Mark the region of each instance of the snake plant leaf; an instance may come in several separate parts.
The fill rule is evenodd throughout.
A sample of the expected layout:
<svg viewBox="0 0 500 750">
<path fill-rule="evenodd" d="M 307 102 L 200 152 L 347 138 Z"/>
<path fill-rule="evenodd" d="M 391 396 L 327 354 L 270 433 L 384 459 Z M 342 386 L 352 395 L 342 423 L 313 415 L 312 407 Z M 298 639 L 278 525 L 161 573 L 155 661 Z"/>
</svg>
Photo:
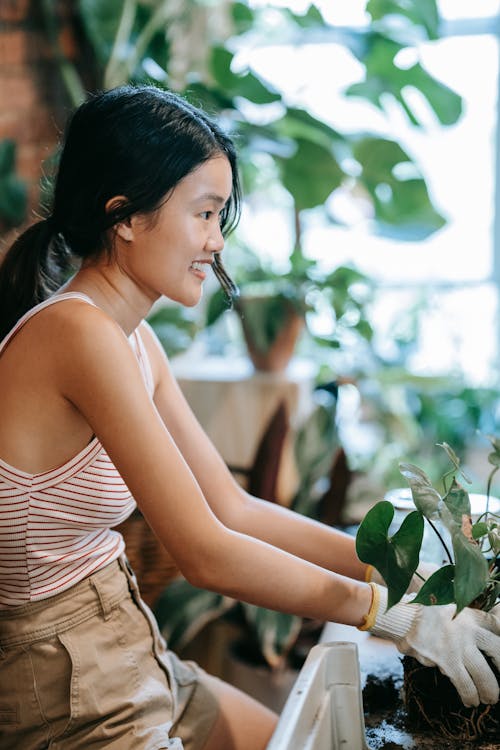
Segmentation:
<svg viewBox="0 0 500 750">
<path fill-rule="evenodd" d="M 439 504 L 441 500 L 441 496 L 432 485 L 431 481 L 425 472 L 414 464 L 402 462 L 399 465 L 401 474 L 405 477 L 410 487 L 413 501 L 416 507 L 426 518 L 434 519 L 438 517 Z"/>
<path fill-rule="evenodd" d="M 385 501 L 380 501 L 367 513 L 358 530 L 356 538 L 356 551 L 361 561 L 374 566 L 387 584 L 388 592 L 388 608 L 399 602 L 406 591 L 418 565 L 423 535 L 424 523 L 422 514 L 418 511 L 414 511 L 406 516 L 397 532 L 391 538 L 388 533 L 394 514 L 394 508 L 391 502 Z"/>
<path fill-rule="evenodd" d="M 455 602 L 454 587 L 455 565 L 447 565 L 440 568 L 428 578 L 419 591 L 413 602 L 428 606 L 449 604 Z"/>
<path fill-rule="evenodd" d="M 478 544 L 474 541 L 467 538 L 458 528 L 452 535 L 452 541 L 455 560 L 454 599 L 457 605 L 457 613 L 470 604 L 484 591 L 488 582 L 488 564 Z"/>
<path fill-rule="evenodd" d="M 295 643 L 302 625 L 302 618 L 292 615 L 271 610 L 246 603 L 242 604 L 247 623 L 253 632 L 258 642 L 265 660 L 272 669 L 278 669 L 285 663 L 287 654 Z"/>
<path fill-rule="evenodd" d="M 156 604 L 154 612 L 160 628 L 170 647 L 174 649 L 181 649 L 188 643 L 210 622 L 217 619 L 236 605 L 236 601 L 222 595 L 192 586 L 189 582 L 182 578 L 178 578 L 171 582 L 160 596 Z"/>
</svg>

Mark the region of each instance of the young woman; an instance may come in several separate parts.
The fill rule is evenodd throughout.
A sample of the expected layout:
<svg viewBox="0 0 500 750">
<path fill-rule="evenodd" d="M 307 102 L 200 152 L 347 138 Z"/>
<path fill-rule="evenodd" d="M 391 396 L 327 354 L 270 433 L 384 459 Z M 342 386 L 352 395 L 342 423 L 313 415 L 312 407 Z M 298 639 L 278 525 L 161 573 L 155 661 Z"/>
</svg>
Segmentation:
<svg viewBox="0 0 500 750">
<path fill-rule="evenodd" d="M 68 749 L 152 750 L 183 747 L 187 750 L 263 750 L 272 734 L 277 717 L 261 705 L 167 651 L 126 562 L 122 537 L 113 530 L 137 505 L 186 578 L 198 586 L 281 611 L 358 626 L 393 639 L 402 651 L 439 666 L 452 678 L 466 703 L 498 701 L 498 687 L 482 652 L 500 664 L 500 618 L 470 611 L 453 620 L 449 607 L 424 608 L 403 602 L 387 612 L 385 587 L 366 582 L 367 568 L 356 557 L 353 538 L 248 495 L 238 486 L 192 414 L 173 377 L 161 346 L 144 320 L 154 302 L 163 295 L 186 306 L 196 305 L 211 267 L 229 292 L 232 286 L 219 261 L 225 234 L 238 217 L 239 192 L 234 145 L 205 114 L 171 93 L 149 87 L 124 87 L 90 97 L 73 115 L 67 129 L 50 215 L 22 233 L 5 257 L 0 270 L 0 672 L 0 745 L 3 750 Z M 77 259 L 77 270 L 66 283 L 70 259 Z"/>
</svg>

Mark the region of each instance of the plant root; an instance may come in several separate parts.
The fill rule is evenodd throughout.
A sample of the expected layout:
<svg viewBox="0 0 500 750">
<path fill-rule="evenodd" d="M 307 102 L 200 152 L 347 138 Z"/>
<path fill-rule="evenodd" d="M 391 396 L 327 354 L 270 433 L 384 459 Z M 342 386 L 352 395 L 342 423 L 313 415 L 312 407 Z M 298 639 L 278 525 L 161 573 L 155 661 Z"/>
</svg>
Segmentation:
<svg viewBox="0 0 500 750">
<path fill-rule="evenodd" d="M 499 705 L 494 706 L 481 704 L 477 707 L 465 707 L 452 683 L 436 668 L 423 666 L 411 657 L 404 657 L 404 700 L 409 722 L 416 727 L 430 729 L 435 733 L 452 740 L 474 741 L 480 738 L 497 738 L 500 734 L 500 712 Z"/>
</svg>

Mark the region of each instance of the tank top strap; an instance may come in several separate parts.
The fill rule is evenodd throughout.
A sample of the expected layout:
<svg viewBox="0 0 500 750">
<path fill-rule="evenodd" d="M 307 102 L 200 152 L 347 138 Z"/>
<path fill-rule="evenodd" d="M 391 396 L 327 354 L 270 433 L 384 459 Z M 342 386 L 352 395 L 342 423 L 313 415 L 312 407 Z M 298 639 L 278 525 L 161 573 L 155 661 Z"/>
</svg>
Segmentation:
<svg viewBox="0 0 500 750">
<path fill-rule="evenodd" d="M 97 306 L 91 298 L 84 294 L 79 292 L 67 292 L 55 295 L 54 295 L 36 305 L 29 310 L 19 319 L 15 325 L 0 343 L 0 353 L 8 344 L 29 319 L 45 308 L 60 301 L 68 299 L 79 299 L 92 305 L 97 308 Z"/>
<path fill-rule="evenodd" d="M 154 394 L 154 380 L 149 356 L 140 331 L 140 327 L 137 327 L 130 338 L 134 340 L 134 346 L 148 392 L 152 397 Z"/>
</svg>

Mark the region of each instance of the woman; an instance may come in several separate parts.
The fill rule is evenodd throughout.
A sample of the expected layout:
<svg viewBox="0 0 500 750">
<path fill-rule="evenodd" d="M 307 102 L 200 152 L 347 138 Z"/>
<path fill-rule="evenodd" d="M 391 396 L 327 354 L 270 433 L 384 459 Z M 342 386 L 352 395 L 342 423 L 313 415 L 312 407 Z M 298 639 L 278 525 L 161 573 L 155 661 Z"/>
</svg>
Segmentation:
<svg viewBox="0 0 500 750">
<path fill-rule="evenodd" d="M 453 621 L 447 607 L 426 608 L 402 603 L 385 613 L 386 589 L 366 580 L 367 568 L 356 557 L 352 538 L 247 494 L 237 485 L 185 402 L 158 341 L 144 320 L 154 302 L 163 295 L 186 306 L 197 304 L 210 266 L 230 293 L 232 287 L 219 259 L 225 235 L 238 217 L 239 192 L 234 145 L 205 114 L 171 93 L 149 87 L 124 87 L 93 96 L 74 113 L 67 128 L 50 215 L 23 233 L 8 252 L 0 270 L 0 392 L 2 396 L 0 438 L 0 744 L 4 750 L 111 748 L 129 750 L 183 747 L 187 750 L 259 750 L 266 746 L 277 720 L 273 713 L 241 693 L 167 651 L 127 565 L 121 536 L 111 529 L 130 514 L 136 503 L 186 578 L 194 584 L 259 605 L 314 618 L 359 626 L 394 639 L 402 651 L 436 663 L 453 678 L 465 701 L 497 701 L 498 689 L 480 648 L 500 663 L 500 625 L 495 617 L 482 613 Z M 78 271 L 61 287 L 70 256 L 79 259 Z M 467 656 L 449 645 L 458 631 Z M 429 631 L 437 651 L 429 656 Z"/>
</svg>

